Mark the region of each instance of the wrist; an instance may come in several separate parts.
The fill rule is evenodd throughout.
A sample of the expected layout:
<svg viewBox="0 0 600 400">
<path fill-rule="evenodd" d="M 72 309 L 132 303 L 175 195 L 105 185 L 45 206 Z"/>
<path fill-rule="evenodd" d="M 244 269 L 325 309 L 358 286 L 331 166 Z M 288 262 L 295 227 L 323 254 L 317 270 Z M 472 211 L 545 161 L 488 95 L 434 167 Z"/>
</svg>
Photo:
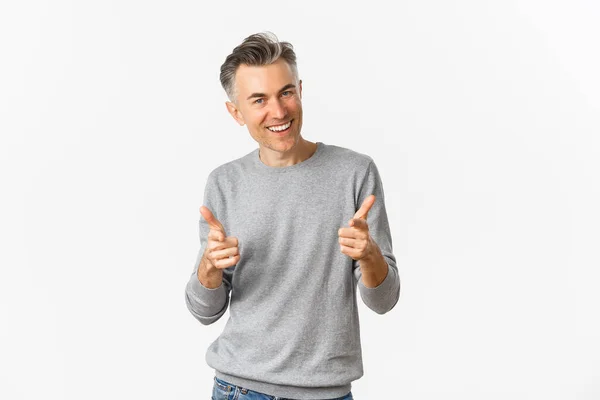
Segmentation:
<svg viewBox="0 0 600 400">
<path fill-rule="evenodd" d="M 202 285 L 208 288 L 216 288 L 221 285 L 223 274 L 222 270 L 215 267 L 207 258 L 203 257 L 198 268 L 197 276 L 199 280 Z"/>
<path fill-rule="evenodd" d="M 370 243 L 369 250 L 363 258 L 359 260 L 359 263 L 362 262 L 361 266 L 371 266 L 379 263 L 384 258 L 379 248 L 371 238 Z"/>
</svg>

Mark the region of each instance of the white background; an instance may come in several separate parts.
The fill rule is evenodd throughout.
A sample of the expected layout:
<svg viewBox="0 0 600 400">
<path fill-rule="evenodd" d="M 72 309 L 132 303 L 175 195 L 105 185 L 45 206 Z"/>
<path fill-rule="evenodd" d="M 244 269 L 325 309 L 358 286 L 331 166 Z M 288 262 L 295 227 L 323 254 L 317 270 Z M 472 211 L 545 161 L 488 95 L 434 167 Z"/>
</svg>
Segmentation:
<svg viewBox="0 0 600 400">
<path fill-rule="evenodd" d="M 380 316 L 360 304 L 365 376 L 352 384 L 355 399 L 546 399 L 600 399 L 600 254 L 600 112 L 600 7 L 596 1 L 499 1 L 317 2 L 83 1 L 4 1 L 0 7 L 1 250 L 0 301 L 0 399 L 209 399 L 214 371 L 205 364 L 205 350 L 221 331 L 229 314 L 211 326 L 202 326 L 186 309 L 183 293 L 199 248 L 198 221 L 205 180 L 210 170 L 257 148 L 249 133 L 228 115 L 218 77 L 220 66 L 231 50 L 250 34 L 268 29 L 295 46 L 303 86 L 304 138 L 350 148 L 373 157 L 381 173 L 402 285 L 400 301 L 390 313 Z"/>
</svg>

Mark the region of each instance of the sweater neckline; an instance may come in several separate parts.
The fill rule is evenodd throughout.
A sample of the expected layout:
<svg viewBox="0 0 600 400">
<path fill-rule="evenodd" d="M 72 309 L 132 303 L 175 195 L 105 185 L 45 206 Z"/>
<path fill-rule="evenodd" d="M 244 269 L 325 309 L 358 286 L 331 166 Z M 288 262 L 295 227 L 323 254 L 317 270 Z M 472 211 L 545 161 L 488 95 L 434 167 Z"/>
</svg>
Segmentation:
<svg viewBox="0 0 600 400">
<path fill-rule="evenodd" d="M 316 142 L 317 146 L 316 151 L 307 159 L 301 162 L 297 163 L 293 165 L 281 167 L 275 167 L 269 166 L 265 164 L 260 160 L 259 153 L 260 149 L 256 149 L 253 153 L 252 158 L 254 164 L 259 171 L 266 173 L 270 173 L 274 174 L 281 173 L 285 173 L 294 171 L 304 169 L 315 163 L 321 156 L 323 152 L 324 142 Z"/>
</svg>

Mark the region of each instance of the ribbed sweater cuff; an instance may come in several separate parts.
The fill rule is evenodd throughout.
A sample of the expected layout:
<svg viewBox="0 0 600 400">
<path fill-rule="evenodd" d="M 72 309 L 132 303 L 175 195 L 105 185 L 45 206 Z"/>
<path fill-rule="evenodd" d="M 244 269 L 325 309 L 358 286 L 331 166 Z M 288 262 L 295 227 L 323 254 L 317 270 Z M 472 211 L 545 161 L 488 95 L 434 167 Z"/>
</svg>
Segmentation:
<svg viewBox="0 0 600 400">
<path fill-rule="evenodd" d="M 223 283 L 217 288 L 207 288 L 201 284 L 196 274 L 191 276 L 187 286 L 187 292 L 194 304 L 196 310 L 199 314 L 207 317 L 215 315 L 222 310 L 224 304 L 225 304 L 227 295 Z"/>
<path fill-rule="evenodd" d="M 386 278 L 378 286 L 371 288 L 365 286 L 361 278 L 358 283 L 360 294 L 365 304 L 370 308 L 378 313 L 382 314 L 390 310 L 397 303 L 400 284 L 398 274 L 395 268 L 390 267 L 389 263 L 387 263 L 388 271 Z"/>
</svg>

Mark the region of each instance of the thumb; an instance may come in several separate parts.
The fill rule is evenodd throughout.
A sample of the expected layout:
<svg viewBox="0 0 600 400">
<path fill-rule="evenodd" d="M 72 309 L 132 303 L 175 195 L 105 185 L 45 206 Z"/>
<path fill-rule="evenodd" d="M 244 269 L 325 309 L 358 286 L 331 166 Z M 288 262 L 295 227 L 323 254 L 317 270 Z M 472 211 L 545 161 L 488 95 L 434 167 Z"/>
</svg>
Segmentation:
<svg viewBox="0 0 600 400">
<path fill-rule="evenodd" d="M 202 216 L 207 222 L 211 229 L 215 229 L 220 230 L 225 234 L 225 230 L 223 226 L 219 220 L 214 216 L 210 209 L 209 209 L 205 206 L 201 206 L 200 209 L 200 213 Z"/>
</svg>

